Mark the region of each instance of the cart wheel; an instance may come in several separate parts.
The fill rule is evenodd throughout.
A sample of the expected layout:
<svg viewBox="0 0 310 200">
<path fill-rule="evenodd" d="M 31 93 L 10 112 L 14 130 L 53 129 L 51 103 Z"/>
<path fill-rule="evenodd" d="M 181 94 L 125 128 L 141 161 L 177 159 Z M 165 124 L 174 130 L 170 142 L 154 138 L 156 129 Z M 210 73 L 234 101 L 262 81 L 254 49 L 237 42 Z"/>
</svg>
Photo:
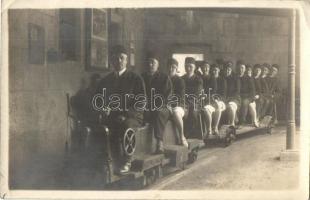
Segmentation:
<svg viewBox="0 0 310 200">
<path fill-rule="evenodd" d="M 129 128 L 125 131 L 122 143 L 123 148 L 126 155 L 129 156 L 133 155 L 134 152 L 136 147 L 136 139 L 134 130 L 130 128 Z"/>
<path fill-rule="evenodd" d="M 155 182 L 156 178 L 156 174 L 155 169 L 151 169 L 145 172 L 146 180 L 146 186 L 150 185 Z"/>
<path fill-rule="evenodd" d="M 271 135 L 272 133 L 272 127 L 268 127 L 267 129 L 267 133 Z"/>
<path fill-rule="evenodd" d="M 197 149 L 193 149 L 190 153 L 189 155 L 188 162 L 190 164 L 194 163 L 197 159 L 198 157 L 198 150 Z"/>
<path fill-rule="evenodd" d="M 206 138 L 204 139 L 203 140 L 203 141 L 206 147 L 208 144 L 208 139 Z"/>
<path fill-rule="evenodd" d="M 230 131 L 230 136 L 232 141 L 234 141 L 236 138 L 236 128 L 233 126 L 231 126 L 229 127 Z"/>
<path fill-rule="evenodd" d="M 226 135 L 226 137 L 224 139 L 224 147 L 229 147 L 227 146 L 231 145 L 232 141 L 231 134 L 230 134 Z"/>
</svg>

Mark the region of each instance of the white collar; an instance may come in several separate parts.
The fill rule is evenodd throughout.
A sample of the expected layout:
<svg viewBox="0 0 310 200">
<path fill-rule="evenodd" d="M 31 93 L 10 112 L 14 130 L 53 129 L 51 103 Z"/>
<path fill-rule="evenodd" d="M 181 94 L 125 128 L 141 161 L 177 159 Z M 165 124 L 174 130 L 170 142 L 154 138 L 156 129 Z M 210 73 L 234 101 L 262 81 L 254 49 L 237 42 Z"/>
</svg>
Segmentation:
<svg viewBox="0 0 310 200">
<path fill-rule="evenodd" d="M 126 68 L 122 69 L 122 70 L 117 72 L 120 77 L 126 70 Z"/>
</svg>

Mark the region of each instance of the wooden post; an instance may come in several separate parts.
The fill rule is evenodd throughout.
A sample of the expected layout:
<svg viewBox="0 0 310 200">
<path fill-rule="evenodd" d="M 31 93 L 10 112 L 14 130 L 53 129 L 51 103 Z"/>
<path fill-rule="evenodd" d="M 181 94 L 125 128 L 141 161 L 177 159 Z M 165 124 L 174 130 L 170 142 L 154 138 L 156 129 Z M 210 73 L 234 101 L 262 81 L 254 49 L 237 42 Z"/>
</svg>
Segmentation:
<svg viewBox="0 0 310 200">
<path fill-rule="evenodd" d="M 286 149 L 289 150 L 294 149 L 295 145 L 295 44 L 296 38 L 295 34 L 296 24 L 296 10 L 294 9 L 290 18 L 290 28 L 289 49 L 289 65 L 288 72 L 289 70 L 288 79 L 288 90 L 289 88 L 288 96 L 288 104 L 289 106 L 288 111 L 287 130 L 286 145 Z"/>
<path fill-rule="evenodd" d="M 290 23 L 289 48 L 288 63 L 289 61 L 288 72 L 288 108 L 287 123 L 286 146 L 286 150 L 281 152 L 280 157 L 281 160 L 298 160 L 299 156 L 298 152 L 295 148 L 295 131 L 296 127 L 295 122 L 295 66 L 296 68 L 295 57 L 296 57 L 295 52 L 296 44 L 295 46 L 296 38 L 296 11 L 294 8 L 291 12 L 290 19 L 289 17 Z"/>
</svg>

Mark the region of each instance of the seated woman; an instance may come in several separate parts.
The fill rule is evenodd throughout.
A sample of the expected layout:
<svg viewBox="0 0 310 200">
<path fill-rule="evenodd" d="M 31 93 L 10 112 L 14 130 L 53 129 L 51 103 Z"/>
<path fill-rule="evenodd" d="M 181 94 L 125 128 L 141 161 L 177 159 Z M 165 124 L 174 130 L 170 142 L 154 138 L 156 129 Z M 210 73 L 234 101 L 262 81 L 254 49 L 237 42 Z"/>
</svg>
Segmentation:
<svg viewBox="0 0 310 200">
<path fill-rule="evenodd" d="M 224 67 L 225 72 L 224 73 L 224 78 L 223 80 L 225 89 L 223 93 L 223 98 L 226 104 L 227 109 L 225 110 L 227 111 L 228 125 L 235 126 L 236 117 L 236 113 L 238 108 L 240 105 L 240 83 L 233 73 L 232 66 L 233 68 L 233 66 L 232 62 L 227 62 Z"/>
<path fill-rule="evenodd" d="M 240 119 L 239 124 L 241 125 L 245 123 L 246 122 L 246 118 L 248 114 L 248 113 L 250 109 L 250 112 L 251 118 L 254 124 L 254 126 L 258 127 L 258 122 L 256 119 L 256 112 L 254 112 L 255 108 L 255 104 L 254 100 L 255 92 L 254 80 L 252 78 L 252 70 L 251 66 L 246 67 L 241 61 L 238 65 L 238 77 L 240 84 L 240 92 L 241 102 L 240 115 Z"/>
<path fill-rule="evenodd" d="M 251 122 L 255 127 L 259 127 L 259 122 L 257 116 L 256 103 L 255 99 L 256 101 L 259 97 L 259 96 L 256 91 L 255 82 L 253 76 L 252 77 L 253 70 L 251 65 L 246 65 L 246 72 L 245 76 L 248 80 L 249 89 L 251 86 L 252 90 L 250 92 L 250 96 L 249 101 L 250 101 L 248 109 L 249 109 L 249 113 L 251 118 Z"/>
<path fill-rule="evenodd" d="M 170 60 L 169 58 L 167 65 L 168 65 L 169 75 L 170 79 L 171 79 L 173 91 L 172 89 L 172 95 L 168 98 L 174 101 L 168 107 L 172 115 L 172 119 L 177 128 L 177 130 L 179 134 L 180 144 L 187 147 L 188 149 L 188 143 L 184 135 L 183 117 L 184 117 L 186 112 L 184 103 L 185 91 L 185 84 L 183 79 L 177 75 L 178 64 L 177 60 L 176 60 L 172 58 Z M 175 98 L 177 98 L 177 100 L 175 103 Z"/>
<path fill-rule="evenodd" d="M 219 66 L 217 64 L 213 64 L 211 70 L 211 76 L 209 81 L 209 85 L 204 88 L 207 93 L 208 91 L 208 97 L 206 106 L 204 106 L 203 111 L 207 119 L 207 134 L 218 134 L 218 128 L 222 113 L 226 108 L 225 104 L 222 100 L 225 89 L 224 82 L 223 78 L 219 76 L 220 70 Z"/>
<path fill-rule="evenodd" d="M 256 95 L 255 93 L 256 110 L 256 114 L 258 121 L 261 117 L 261 108 L 263 104 L 262 90 L 262 86 L 261 73 L 262 72 L 261 65 L 259 64 L 255 64 L 253 70 L 253 74 L 255 89 Z"/>
<path fill-rule="evenodd" d="M 185 84 L 185 102 L 188 109 L 188 116 L 186 120 L 184 125 L 186 130 L 185 133 L 192 138 L 199 138 L 202 136 L 192 135 L 195 134 L 195 130 L 199 127 L 199 115 L 201 110 L 201 106 L 199 100 L 200 95 L 202 90 L 203 90 L 203 82 L 200 76 L 195 74 L 196 65 L 195 63 L 195 59 L 192 57 L 186 57 L 185 62 L 185 68 L 186 74 L 181 78 L 184 80 Z"/>
</svg>

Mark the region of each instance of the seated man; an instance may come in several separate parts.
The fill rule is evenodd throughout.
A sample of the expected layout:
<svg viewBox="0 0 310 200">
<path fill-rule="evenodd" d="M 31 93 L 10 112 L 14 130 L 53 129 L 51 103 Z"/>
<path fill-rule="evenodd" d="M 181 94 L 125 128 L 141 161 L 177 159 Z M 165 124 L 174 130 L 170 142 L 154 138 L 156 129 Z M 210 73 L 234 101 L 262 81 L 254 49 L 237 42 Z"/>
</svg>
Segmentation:
<svg viewBox="0 0 310 200">
<path fill-rule="evenodd" d="M 225 89 L 223 94 L 224 100 L 226 104 L 227 118 L 228 125 L 235 126 L 236 118 L 236 114 L 237 110 L 240 105 L 240 83 L 239 81 L 233 73 L 232 66 L 233 68 L 233 66 L 232 62 L 227 62 L 225 65 L 224 70 L 225 68 L 224 77 L 224 85 Z"/>
<path fill-rule="evenodd" d="M 276 105 L 277 100 L 279 96 L 280 89 L 279 88 L 279 81 L 277 75 L 278 75 L 279 65 L 275 64 L 274 63 L 271 67 L 271 70 L 269 75 L 269 79 L 268 83 L 271 96 L 271 109 L 269 114 L 272 116 L 273 116 L 273 121 L 276 125 L 277 122 L 277 118 Z"/>
<path fill-rule="evenodd" d="M 169 99 L 170 99 L 174 102 L 170 104 L 170 109 L 172 116 L 173 121 L 177 128 L 181 142 L 180 143 L 185 146 L 188 147 L 188 143 L 184 135 L 184 128 L 183 119 L 187 110 L 187 108 L 185 111 L 185 105 L 184 101 L 185 95 L 185 84 L 183 79 L 177 75 L 178 61 L 172 58 L 168 60 L 168 64 L 169 76 L 171 80 L 172 84 L 173 90 L 172 94 Z M 175 102 L 175 98 L 177 98 L 177 102 Z"/>
<path fill-rule="evenodd" d="M 97 93 L 101 94 L 103 93 L 107 98 L 108 102 L 103 102 L 109 106 L 110 112 L 107 113 L 107 124 L 109 128 L 114 130 L 111 139 L 113 147 L 119 147 L 121 141 L 123 137 L 124 130 L 128 128 L 132 128 L 141 126 L 143 122 L 143 110 L 137 109 L 135 106 L 135 98 L 128 98 L 125 101 L 126 95 L 132 95 L 136 96 L 141 94 L 145 96 L 145 89 L 143 81 L 141 77 L 135 73 L 127 70 L 127 53 L 123 46 L 114 47 L 112 54 L 112 63 L 114 70 L 101 80 L 98 86 Z M 126 173 L 130 170 L 131 164 L 131 156 L 125 155 L 124 163 L 120 169 L 120 174 Z M 112 97 L 116 96 L 114 95 L 118 95 L 121 99 L 120 103 L 113 103 L 115 102 Z"/>
<path fill-rule="evenodd" d="M 185 102 L 188 109 L 188 116 L 185 122 L 185 126 L 187 137 L 193 138 L 197 138 L 197 134 L 196 136 L 192 135 L 193 134 L 193 130 L 197 130 L 195 129 L 200 126 L 199 121 L 199 114 L 201 110 L 200 100 L 199 98 L 203 89 L 203 82 L 199 75 L 195 75 L 195 67 L 196 69 L 195 59 L 192 57 L 186 57 L 185 62 L 185 68 L 186 74 L 182 77 L 185 83 Z"/>
<path fill-rule="evenodd" d="M 168 108 L 167 109 L 167 104 L 168 98 L 172 91 L 172 86 L 170 78 L 166 74 L 161 72 L 158 70 L 159 66 L 159 62 L 158 58 L 153 52 L 148 55 L 146 71 L 142 73 L 142 76 L 146 87 L 147 103 L 148 101 L 147 107 L 148 111 L 145 113 L 146 117 L 146 121 L 149 121 L 152 125 L 154 129 L 154 134 L 157 141 L 156 148 L 156 153 L 160 154 L 164 152 L 163 137 L 165 126 L 170 116 L 170 112 Z"/>
<path fill-rule="evenodd" d="M 71 97 L 71 105 L 73 109 L 78 120 L 83 123 L 84 126 L 88 126 L 90 123 L 94 123 L 98 122 L 99 118 L 98 117 L 98 113 L 93 109 L 91 101 L 92 102 L 93 97 L 96 93 L 97 85 L 100 79 L 100 75 L 96 73 L 92 75 L 91 75 L 88 86 L 86 86 L 86 84 L 85 80 L 82 80 L 81 88 L 79 90 L 75 95 Z"/>
<path fill-rule="evenodd" d="M 205 86 L 205 91 L 208 91 L 208 95 L 209 95 L 206 106 L 204 106 L 203 111 L 207 118 L 207 134 L 218 134 L 219 131 L 218 128 L 222 113 L 226 108 L 225 103 L 222 101 L 225 89 L 225 84 L 223 78 L 218 74 L 220 74 L 220 70 L 219 65 L 215 64 L 213 64 L 211 70 L 211 78 L 210 76 L 209 84 Z"/>
<path fill-rule="evenodd" d="M 269 87 L 269 79 L 270 67 L 271 67 L 268 63 L 264 63 L 262 67 L 261 84 L 261 85 L 262 105 L 260 111 L 261 115 L 261 119 L 265 117 L 266 115 L 270 115 L 271 99 L 271 95 Z"/>
</svg>

